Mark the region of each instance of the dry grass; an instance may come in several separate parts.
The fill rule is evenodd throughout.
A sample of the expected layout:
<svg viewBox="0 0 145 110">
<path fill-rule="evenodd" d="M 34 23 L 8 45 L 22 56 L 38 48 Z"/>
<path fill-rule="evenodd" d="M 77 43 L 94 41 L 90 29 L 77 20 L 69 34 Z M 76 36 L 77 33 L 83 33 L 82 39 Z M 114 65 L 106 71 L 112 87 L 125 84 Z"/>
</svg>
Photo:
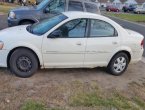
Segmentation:
<svg viewBox="0 0 145 110">
<path fill-rule="evenodd" d="M 18 7 L 18 5 L 10 5 L 0 4 L 0 12 L 3 13 L 7 13 L 12 9 Z"/>
<path fill-rule="evenodd" d="M 33 77 L 26 79 L 17 78 L 13 75 L 6 69 L 0 69 L 0 74 L 1 78 L 0 83 L 0 110 L 19 110 L 31 108 L 32 110 L 36 108 L 44 109 L 49 110 L 60 110 L 96 110 L 117 109 L 122 110 L 127 109 L 134 110 L 143 110 L 145 107 L 145 87 L 144 70 L 144 66 L 141 62 L 139 65 L 135 65 L 130 68 L 128 72 L 121 76 L 117 77 L 111 76 L 103 73 L 95 69 L 91 70 L 83 69 L 64 69 L 42 70 L 38 71 Z M 140 73 L 137 72 L 140 71 Z"/>
</svg>

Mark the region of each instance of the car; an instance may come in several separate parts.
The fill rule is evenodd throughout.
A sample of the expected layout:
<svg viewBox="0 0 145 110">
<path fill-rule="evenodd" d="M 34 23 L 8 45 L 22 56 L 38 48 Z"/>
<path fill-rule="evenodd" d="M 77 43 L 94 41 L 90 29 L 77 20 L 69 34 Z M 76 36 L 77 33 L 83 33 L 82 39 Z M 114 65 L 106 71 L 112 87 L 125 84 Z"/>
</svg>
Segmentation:
<svg viewBox="0 0 145 110">
<path fill-rule="evenodd" d="M 122 10 L 125 12 L 133 12 L 137 7 L 137 5 L 130 5 L 128 6 L 123 6 Z"/>
<path fill-rule="evenodd" d="M 119 8 L 113 5 L 110 5 L 106 7 L 106 11 L 108 11 L 111 12 L 109 11 L 115 12 L 119 12 L 121 10 Z"/>
<path fill-rule="evenodd" d="M 135 9 L 134 12 L 134 13 L 141 14 L 145 14 L 145 7 L 139 7 Z"/>
<path fill-rule="evenodd" d="M 8 17 L 8 26 L 15 26 L 19 25 L 32 24 L 40 21 L 49 17 L 55 16 L 56 15 L 62 12 L 69 11 L 79 11 L 95 13 L 100 13 L 99 7 L 97 3 L 91 1 L 79 0 L 43 0 L 39 5 L 35 6 L 20 7 L 20 8 L 13 9 L 9 12 Z"/>
<path fill-rule="evenodd" d="M 143 50 L 144 36 L 140 34 L 131 30 L 125 29 L 115 22 L 108 18 L 98 14 L 78 12 L 63 12 L 63 13 L 31 25 L 26 25 L 13 27 L 0 31 L 0 67 L 8 67 L 11 71 L 13 73 L 17 76 L 24 78 L 30 77 L 36 72 L 38 68 L 44 69 L 45 68 L 88 68 L 103 67 L 107 67 L 107 71 L 112 74 L 117 76 L 123 74 L 127 68 L 129 63 L 135 63 L 142 59 Z"/>
</svg>

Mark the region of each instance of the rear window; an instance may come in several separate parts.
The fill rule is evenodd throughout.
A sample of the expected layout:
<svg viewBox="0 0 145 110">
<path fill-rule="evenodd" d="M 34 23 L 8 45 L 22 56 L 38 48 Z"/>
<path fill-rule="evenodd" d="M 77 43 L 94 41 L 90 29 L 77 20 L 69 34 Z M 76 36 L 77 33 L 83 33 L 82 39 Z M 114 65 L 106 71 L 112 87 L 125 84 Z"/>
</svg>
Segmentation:
<svg viewBox="0 0 145 110">
<path fill-rule="evenodd" d="M 83 11 L 83 6 L 81 2 L 73 1 L 69 1 L 69 3 L 68 10 L 71 11 Z"/>
<path fill-rule="evenodd" d="M 88 3 L 85 3 L 86 11 L 89 12 L 95 13 L 99 10 L 98 9 L 97 5 L 92 4 Z"/>
</svg>

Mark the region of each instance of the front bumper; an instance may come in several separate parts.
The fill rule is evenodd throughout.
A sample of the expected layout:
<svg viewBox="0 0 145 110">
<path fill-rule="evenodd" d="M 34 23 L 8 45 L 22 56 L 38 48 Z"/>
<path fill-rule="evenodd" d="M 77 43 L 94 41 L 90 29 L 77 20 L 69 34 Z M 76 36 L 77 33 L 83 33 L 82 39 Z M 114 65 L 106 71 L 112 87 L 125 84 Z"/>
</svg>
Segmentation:
<svg viewBox="0 0 145 110">
<path fill-rule="evenodd" d="M 19 22 L 19 20 L 17 19 L 13 19 L 9 17 L 8 16 L 7 22 L 8 20 L 8 25 L 9 27 L 13 26 L 17 26 Z"/>
<path fill-rule="evenodd" d="M 0 67 L 7 67 L 7 58 L 9 51 L 5 50 L 0 50 Z"/>
</svg>

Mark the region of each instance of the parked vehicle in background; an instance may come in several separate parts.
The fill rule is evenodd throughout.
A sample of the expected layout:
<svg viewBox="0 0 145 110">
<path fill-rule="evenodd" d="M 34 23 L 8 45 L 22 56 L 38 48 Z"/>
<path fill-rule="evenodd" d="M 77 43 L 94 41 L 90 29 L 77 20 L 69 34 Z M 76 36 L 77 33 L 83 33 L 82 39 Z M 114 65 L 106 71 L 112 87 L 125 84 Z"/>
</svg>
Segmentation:
<svg viewBox="0 0 145 110">
<path fill-rule="evenodd" d="M 123 6 L 122 10 L 125 12 L 133 12 L 137 7 L 137 5 L 130 5 L 128 6 Z"/>
<path fill-rule="evenodd" d="M 49 17 L 51 17 L 62 12 L 69 11 L 78 11 L 89 12 L 93 13 L 100 14 L 100 12 L 98 4 L 94 2 L 81 0 L 43 0 L 39 5 L 35 6 L 22 7 L 14 9 L 9 12 L 8 19 L 8 26 L 12 26 L 28 24 L 32 24 L 41 20 L 45 19 Z"/>
<path fill-rule="evenodd" d="M 141 14 L 145 14 L 145 7 L 137 7 L 134 11 L 134 13 Z"/>
<path fill-rule="evenodd" d="M 113 74 L 118 76 L 125 72 L 127 68 L 129 63 L 135 63 L 142 59 L 144 38 L 141 34 L 130 30 L 125 29 L 115 22 L 108 18 L 101 15 L 97 14 L 78 12 L 65 12 L 58 15 L 44 20 L 34 24 L 30 25 L 19 26 L 10 28 L 0 31 L 0 66 L 5 67 L 9 67 L 11 71 L 15 74 L 20 77 L 24 77 L 24 78 L 32 76 L 36 72 L 38 68 L 88 68 L 103 67 L 107 67 L 109 73 Z"/>
<path fill-rule="evenodd" d="M 106 11 L 112 12 L 110 11 L 115 12 L 119 12 L 121 10 L 119 8 L 113 5 L 110 5 L 106 7 Z"/>
</svg>

